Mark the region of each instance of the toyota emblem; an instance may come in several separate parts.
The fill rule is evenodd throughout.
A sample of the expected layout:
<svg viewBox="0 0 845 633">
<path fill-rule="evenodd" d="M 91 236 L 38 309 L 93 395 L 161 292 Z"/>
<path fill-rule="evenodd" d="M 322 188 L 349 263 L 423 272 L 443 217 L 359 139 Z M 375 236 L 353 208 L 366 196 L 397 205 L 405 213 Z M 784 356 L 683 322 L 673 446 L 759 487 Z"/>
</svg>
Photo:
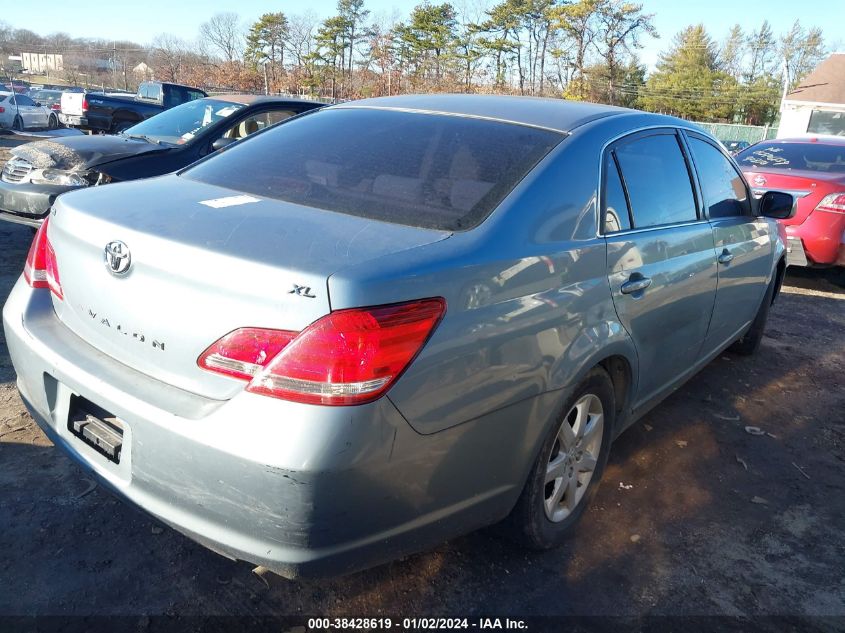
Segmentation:
<svg viewBox="0 0 845 633">
<path fill-rule="evenodd" d="M 104 261 L 107 269 L 114 275 L 122 275 L 126 273 L 130 267 L 131 261 L 130 251 L 126 244 L 121 241 L 117 240 L 107 244 L 104 250 Z"/>
</svg>

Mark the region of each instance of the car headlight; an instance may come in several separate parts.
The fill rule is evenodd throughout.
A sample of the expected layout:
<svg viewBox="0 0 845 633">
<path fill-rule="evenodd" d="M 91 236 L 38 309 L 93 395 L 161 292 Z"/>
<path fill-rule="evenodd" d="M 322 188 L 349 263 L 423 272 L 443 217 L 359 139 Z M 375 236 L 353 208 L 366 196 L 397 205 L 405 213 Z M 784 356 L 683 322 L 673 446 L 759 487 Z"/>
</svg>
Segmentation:
<svg viewBox="0 0 845 633">
<path fill-rule="evenodd" d="M 89 172 L 78 172 L 55 169 L 42 169 L 31 172 L 30 182 L 37 184 L 50 184 L 54 185 L 84 187 L 90 185 L 89 176 Z"/>
</svg>

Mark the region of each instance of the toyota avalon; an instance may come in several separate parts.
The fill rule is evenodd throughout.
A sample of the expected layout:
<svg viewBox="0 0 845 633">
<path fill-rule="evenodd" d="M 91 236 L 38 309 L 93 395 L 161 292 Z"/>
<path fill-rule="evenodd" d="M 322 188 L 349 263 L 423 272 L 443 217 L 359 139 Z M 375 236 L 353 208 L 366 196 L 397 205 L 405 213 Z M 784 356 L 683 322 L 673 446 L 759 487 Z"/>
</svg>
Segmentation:
<svg viewBox="0 0 845 633">
<path fill-rule="evenodd" d="M 263 131 L 174 175 L 63 194 L 34 238 L 25 268 L 2 313 L 22 400 L 50 438 L 120 495 L 218 553 L 266 566 L 288 577 L 334 575 L 377 564 L 499 521 L 529 548 L 558 545 L 582 514 L 601 479 L 613 439 L 726 348 L 754 352 L 783 275 L 785 248 L 774 219 L 793 214 L 792 196 L 772 191 L 755 200 L 734 161 L 714 138 L 680 119 L 611 107 L 557 100 L 443 95 L 381 98 L 336 105 Z"/>
</svg>

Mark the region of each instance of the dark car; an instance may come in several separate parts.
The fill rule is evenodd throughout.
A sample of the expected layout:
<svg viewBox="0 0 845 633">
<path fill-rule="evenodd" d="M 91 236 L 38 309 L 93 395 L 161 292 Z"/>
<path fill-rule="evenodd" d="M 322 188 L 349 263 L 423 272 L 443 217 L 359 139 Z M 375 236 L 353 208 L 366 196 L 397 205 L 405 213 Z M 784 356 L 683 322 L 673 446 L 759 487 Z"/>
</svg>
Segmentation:
<svg viewBox="0 0 845 633">
<path fill-rule="evenodd" d="M 181 104 L 206 97 L 206 93 L 198 88 L 178 84 L 157 82 L 144 82 L 139 85 L 137 94 L 120 92 L 102 93 L 85 92 L 81 93 L 66 93 L 62 95 L 60 121 L 67 126 L 97 132 L 118 133 L 142 121 Z"/>
<path fill-rule="evenodd" d="M 35 226 L 40 225 L 58 195 L 67 191 L 97 185 L 162 175 L 184 167 L 230 143 L 287 118 L 323 106 L 317 102 L 284 98 L 243 95 L 229 95 L 192 101 L 166 111 L 114 136 L 91 136 L 85 135 L 34 142 L 16 147 L 0 175 L 0 219 Z"/>
</svg>

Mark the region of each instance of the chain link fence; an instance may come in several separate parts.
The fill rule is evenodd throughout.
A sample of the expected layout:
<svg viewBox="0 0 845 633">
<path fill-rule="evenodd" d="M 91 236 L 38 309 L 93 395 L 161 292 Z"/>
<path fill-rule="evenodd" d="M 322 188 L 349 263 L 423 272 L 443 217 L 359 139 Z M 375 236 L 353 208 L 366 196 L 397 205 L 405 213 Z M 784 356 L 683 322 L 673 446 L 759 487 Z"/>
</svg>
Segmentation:
<svg viewBox="0 0 845 633">
<path fill-rule="evenodd" d="M 692 122 L 696 125 L 702 128 L 722 142 L 731 141 L 746 141 L 751 144 L 761 141 L 775 138 L 777 134 L 778 128 L 769 126 L 759 126 L 736 124 L 710 123 Z"/>
</svg>

